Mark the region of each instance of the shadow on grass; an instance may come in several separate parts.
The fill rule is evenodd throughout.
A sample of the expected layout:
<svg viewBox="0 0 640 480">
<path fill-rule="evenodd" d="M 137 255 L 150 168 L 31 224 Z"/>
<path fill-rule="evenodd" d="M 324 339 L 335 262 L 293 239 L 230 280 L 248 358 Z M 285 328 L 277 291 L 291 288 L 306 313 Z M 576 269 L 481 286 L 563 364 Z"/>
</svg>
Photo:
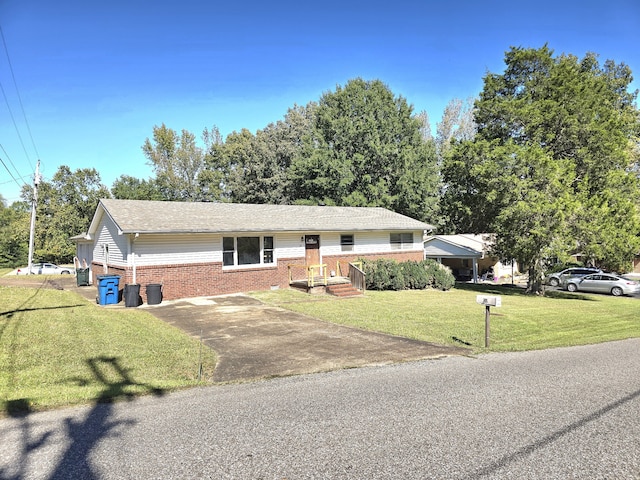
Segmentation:
<svg viewBox="0 0 640 480">
<path fill-rule="evenodd" d="M 523 287 L 510 285 L 498 285 L 478 283 L 479 284 L 467 283 L 455 283 L 455 289 L 464 291 L 468 291 L 486 294 L 510 296 L 533 296 L 534 294 L 527 293 Z M 557 290 L 546 289 L 543 297 L 548 298 L 566 300 L 598 301 L 594 297 L 578 293 L 573 293 Z"/>
<path fill-rule="evenodd" d="M 100 440 L 112 434 L 115 429 L 134 425 L 136 420 L 111 420 L 114 401 L 131 400 L 137 395 L 127 390 L 132 386 L 143 387 L 144 392 L 160 396 L 164 394 L 164 390 L 149 385 L 136 382 L 131 378 L 127 369 L 122 366 L 117 357 L 96 357 L 87 360 L 87 364 L 94 378 L 105 386 L 97 397 L 95 405 L 82 419 L 68 418 L 64 420 L 65 429 L 64 434 L 67 446 L 47 478 L 51 480 L 78 478 L 91 480 L 100 478 L 99 472 L 95 471 L 90 463 L 91 452 Z M 30 477 L 30 455 L 39 448 L 46 445 L 49 437 L 55 434 L 52 430 L 34 438 L 28 415 L 32 413 L 30 401 L 26 398 L 6 402 L 6 414 L 20 420 L 21 444 L 15 446 L 20 449 L 16 463 L 16 473 L 6 477 L 4 470 L 0 469 L 0 480 L 24 480 Z M 115 381 L 109 381 L 109 377 L 118 377 Z M 84 379 L 84 383 L 90 382 Z"/>
<path fill-rule="evenodd" d="M 45 310 L 52 310 L 72 308 L 82 307 L 86 307 L 88 305 L 83 303 L 84 304 L 77 304 L 65 306 L 46 307 L 30 308 L 20 308 L 3 312 L 0 312 L 0 317 L 6 316 L 7 318 L 11 318 L 15 313 L 29 312 Z"/>
<path fill-rule="evenodd" d="M 524 296 L 528 295 L 523 287 L 508 285 L 500 285 L 480 283 L 474 284 L 475 283 L 457 282 L 454 288 L 457 290 L 476 292 L 485 294 L 489 294 L 511 296 Z"/>
</svg>

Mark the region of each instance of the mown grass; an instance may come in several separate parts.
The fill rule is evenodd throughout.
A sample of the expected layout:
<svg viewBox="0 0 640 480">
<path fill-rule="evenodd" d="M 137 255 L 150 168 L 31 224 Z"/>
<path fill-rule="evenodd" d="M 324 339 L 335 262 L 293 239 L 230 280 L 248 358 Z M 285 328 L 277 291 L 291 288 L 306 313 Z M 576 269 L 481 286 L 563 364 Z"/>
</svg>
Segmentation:
<svg viewBox="0 0 640 480">
<path fill-rule="evenodd" d="M 345 299 L 327 296 L 311 296 L 292 290 L 281 290 L 252 293 L 255 297 L 265 302 L 316 317 L 334 323 L 426 341 L 461 346 L 468 344 L 474 352 L 499 351 L 519 351 L 598 343 L 635 337 L 640 337 L 640 299 L 633 298 L 549 292 L 544 296 L 527 295 L 519 288 L 462 284 L 447 292 L 434 290 L 387 292 L 367 291 L 365 297 Z M 476 303 L 476 294 L 501 295 L 502 307 L 491 307 L 489 350 L 484 347 L 485 323 L 485 307 Z"/>
<path fill-rule="evenodd" d="M 14 410 L 40 410 L 76 404 L 115 400 L 150 393 L 158 393 L 196 385 L 211 377 L 216 360 L 213 352 L 175 328 L 138 309 L 111 309 L 92 304 L 73 292 L 51 289 L 0 286 L 0 415 L 10 413 Z"/>
</svg>

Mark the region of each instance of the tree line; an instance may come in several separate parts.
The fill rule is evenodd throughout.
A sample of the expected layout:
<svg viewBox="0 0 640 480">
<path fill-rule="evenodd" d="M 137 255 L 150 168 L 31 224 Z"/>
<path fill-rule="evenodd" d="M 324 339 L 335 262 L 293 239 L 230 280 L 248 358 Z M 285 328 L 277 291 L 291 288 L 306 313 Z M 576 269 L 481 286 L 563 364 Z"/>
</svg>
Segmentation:
<svg viewBox="0 0 640 480">
<path fill-rule="evenodd" d="M 496 253 L 502 258 L 516 260 L 529 271 L 531 290 L 537 289 L 548 259 L 568 260 L 569 254 L 578 252 L 600 266 L 620 272 L 628 268 L 634 255 L 640 251 L 640 210 L 638 181 L 640 122 L 636 91 L 629 92 L 632 74 L 628 66 L 608 60 L 601 64 L 596 55 L 557 55 L 547 45 L 537 49 L 513 47 L 505 53 L 505 70 L 500 73 L 486 73 L 480 97 L 463 101 L 455 98 L 447 106 L 433 136 L 427 112 L 416 113 L 405 98 L 395 95 L 381 80 L 354 79 L 304 106 L 293 105 L 280 120 L 253 133 L 245 129 L 222 138 L 218 128 L 204 129 L 200 141 L 189 130 L 176 131 L 163 124 L 154 126 L 152 137 L 145 140 L 141 149 L 155 176 L 145 180 L 122 174 L 108 190 L 95 169 L 71 170 L 63 165 L 49 182 L 41 183 L 35 256 L 42 260 L 69 261 L 75 252 L 69 237 L 86 231 L 99 198 L 287 204 L 319 204 L 350 206 L 381 206 L 435 225 L 439 233 L 497 233 Z M 22 190 L 23 201 L 0 209 L 0 243 L 4 265 L 18 265 L 26 260 L 31 189 Z"/>
</svg>

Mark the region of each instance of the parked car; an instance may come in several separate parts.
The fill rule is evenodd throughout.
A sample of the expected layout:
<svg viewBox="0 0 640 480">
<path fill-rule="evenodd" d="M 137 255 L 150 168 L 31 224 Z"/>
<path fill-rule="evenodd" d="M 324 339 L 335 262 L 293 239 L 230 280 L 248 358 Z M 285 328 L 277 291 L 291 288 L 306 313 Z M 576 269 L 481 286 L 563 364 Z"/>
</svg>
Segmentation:
<svg viewBox="0 0 640 480">
<path fill-rule="evenodd" d="M 615 296 L 627 295 L 631 295 L 640 293 L 640 283 L 626 277 L 608 273 L 601 273 L 597 274 L 592 274 L 580 277 L 573 277 L 568 279 L 566 283 L 567 290 L 571 292 L 581 291 L 599 293 L 609 293 Z"/>
<path fill-rule="evenodd" d="M 47 275 L 52 274 L 69 274 L 73 273 L 73 269 L 66 267 L 61 267 L 51 263 L 33 263 L 31 269 L 31 274 L 43 274 Z M 30 273 L 28 267 L 24 267 L 17 270 L 15 274 L 21 275 L 25 275 Z"/>
<path fill-rule="evenodd" d="M 567 279 L 573 277 L 580 277 L 591 274 L 601 272 L 601 270 L 597 268 L 587 267 L 573 267 L 551 274 L 547 279 L 548 284 L 554 287 L 565 284 Z"/>
</svg>

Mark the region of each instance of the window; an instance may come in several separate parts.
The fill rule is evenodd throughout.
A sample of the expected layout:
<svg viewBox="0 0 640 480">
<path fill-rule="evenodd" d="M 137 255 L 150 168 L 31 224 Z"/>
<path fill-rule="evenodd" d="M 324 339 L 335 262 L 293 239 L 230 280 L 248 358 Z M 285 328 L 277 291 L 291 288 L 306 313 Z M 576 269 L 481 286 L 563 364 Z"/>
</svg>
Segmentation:
<svg viewBox="0 0 640 480">
<path fill-rule="evenodd" d="M 342 235 L 340 236 L 340 240 L 341 250 L 344 251 L 353 251 L 354 243 L 354 237 L 351 233 L 347 235 Z"/>
<path fill-rule="evenodd" d="M 223 266 L 227 266 L 234 265 L 235 247 L 235 242 L 233 237 L 223 237 Z"/>
<path fill-rule="evenodd" d="M 237 253 L 238 265 L 243 265 L 260 264 L 260 237 L 239 237 L 236 239 L 237 247 Z"/>
<path fill-rule="evenodd" d="M 246 265 L 253 265 L 270 264 L 274 263 L 274 244 L 272 236 L 256 237 L 223 237 L 223 266 Z"/>
<path fill-rule="evenodd" d="M 270 264 L 274 262 L 274 258 L 273 237 L 263 237 L 263 264 Z"/>
<path fill-rule="evenodd" d="M 408 249 L 413 248 L 413 232 L 407 233 L 394 233 L 390 234 L 390 241 L 392 249 Z"/>
</svg>

